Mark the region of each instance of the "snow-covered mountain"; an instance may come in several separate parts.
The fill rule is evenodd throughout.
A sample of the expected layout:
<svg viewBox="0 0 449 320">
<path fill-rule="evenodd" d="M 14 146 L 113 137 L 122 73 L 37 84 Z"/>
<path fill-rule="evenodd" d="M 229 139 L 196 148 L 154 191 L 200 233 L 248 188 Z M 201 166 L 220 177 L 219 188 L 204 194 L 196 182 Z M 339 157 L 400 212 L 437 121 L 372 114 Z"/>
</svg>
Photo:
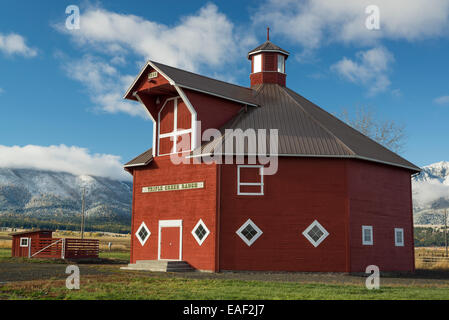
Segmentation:
<svg viewBox="0 0 449 320">
<path fill-rule="evenodd" d="M 41 220 L 62 221 L 70 221 L 80 216 L 81 206 L 82 188 L 86 189 L 86 214 L 88 218 L 95 218 L 98 222 L 103 219 L 109 223 L 116 221 L 130 221 L 132 194 L 132 183 L 100 177 L 84 175 L 77 176 L 69 173 L 45 171 L 30 169 L 20 169 L 0 168 L 0 225 L 3 217 L 33 217 Z"/>
<path fill-rule="evenodd" d="M 421 173 L 412 178 L 413 188 L 413 196 L 414 216 L 415 224 L 443 224 L 443 210 L 447 208 L 449 213 L 449 162 L 443 161 L 423 167 Z"/>
</svg>

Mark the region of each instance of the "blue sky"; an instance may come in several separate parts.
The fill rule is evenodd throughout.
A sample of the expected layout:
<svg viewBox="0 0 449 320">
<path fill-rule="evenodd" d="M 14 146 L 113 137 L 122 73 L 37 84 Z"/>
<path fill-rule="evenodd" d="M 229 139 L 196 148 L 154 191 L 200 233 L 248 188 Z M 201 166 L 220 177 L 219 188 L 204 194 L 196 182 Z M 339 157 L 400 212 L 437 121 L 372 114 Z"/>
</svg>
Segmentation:
<svg viewBox="0 0 449 320">
<path fill-rule="evenodd" d="M 126 177 L 119 165 L 149 148 L 152 142 L 152 126 L 138 104 L 120 100 L 126 88 L 148 58 L 242 85 L 248 86 L 250 66 L 245 53 L 265 40 L 267 24 L 271 27 L 271 40 L 291 53 L 286 65 L 288 86 L 333 114 L 345 108 L 352 112 L 359 105 L 367 106 L 381 119 L 394 121 L 405 126 L 408 137 L 403 156 L 419 166 L 449 159 L 447 123 L 449 119 L 449 4 L 447 0 L 436 0 L 429 6 L 425 0 L 407 1 L 307 1 L 176 1 L 159 1 L 25 1 L 0 3 L 0 166 L 33 166 L 47 169 L 51 166 L 76 173 L 96 173 L 117 177 Z M 65 26 L 67 5 L 78 5 L 81 13 L 79 30 L 67 30 Z M 368 30 L 365 26 L 367 4 L 375 4 L 379 6 L 380 30 Z"/>
</svg>

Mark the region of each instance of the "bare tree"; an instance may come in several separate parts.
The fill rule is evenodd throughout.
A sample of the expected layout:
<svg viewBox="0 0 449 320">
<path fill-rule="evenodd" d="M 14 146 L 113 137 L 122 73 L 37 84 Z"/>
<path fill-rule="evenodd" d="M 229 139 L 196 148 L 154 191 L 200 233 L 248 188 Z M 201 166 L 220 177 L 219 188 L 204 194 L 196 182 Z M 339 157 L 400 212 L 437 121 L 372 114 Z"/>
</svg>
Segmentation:
<svg viewBox="0 0 449 320">
<path fill-rule="evenodd" d="M 339 116 L 340 119 L 360 132 L 395 152 L 400 153 L 404 150 L 406 140 L 405 127 L 391 120 L 378 120 L 374 112 L 362 106 L 357 108 L 355 113 L 351 115 L 347 109 L 343 109 Z"/>
</svg>

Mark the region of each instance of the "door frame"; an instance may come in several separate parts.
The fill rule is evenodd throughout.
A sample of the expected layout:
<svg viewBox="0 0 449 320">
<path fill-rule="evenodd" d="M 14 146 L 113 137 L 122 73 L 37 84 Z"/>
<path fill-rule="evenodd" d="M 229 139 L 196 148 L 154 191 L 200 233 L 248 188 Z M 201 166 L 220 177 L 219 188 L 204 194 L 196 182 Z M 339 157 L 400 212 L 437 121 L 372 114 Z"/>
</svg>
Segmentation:
<svg viewBox="0 0 449 320">
<path fill-rule="evenodd" d="M 168 260 L 181 261 L 182 259 L 182 220 L 159 220 L 158 241 L 158 260 Z M 179 243 L 179 259 L 161 259 L 161 232 L 163 227 L 179 227 L 180 232 Z"/>
</svg>

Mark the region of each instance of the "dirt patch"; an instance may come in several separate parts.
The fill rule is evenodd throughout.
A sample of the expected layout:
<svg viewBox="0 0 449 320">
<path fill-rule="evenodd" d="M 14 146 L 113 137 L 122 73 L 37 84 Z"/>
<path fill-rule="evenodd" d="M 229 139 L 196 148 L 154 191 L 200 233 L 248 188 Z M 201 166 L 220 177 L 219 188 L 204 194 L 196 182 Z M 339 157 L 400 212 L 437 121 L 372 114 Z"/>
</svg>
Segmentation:
<svg viewBox="0 0 449 320">
<path fill-rule="evenodd" d="M 314 283 L 342 285 L 352 285 L 365 286 L 366 274 L 322 273 L 270 272 L 226 272 L 216 273 L 196 272 L 172 273 L 141 271 L 126 271 L 118 269 L 123 265 L 78 264 L 81 275 L 96 276 L 116 275 L 161 278 L 209 279 L 214 280 L 232 280 L 255 281 L 285 282 Z M 61 279 L 65 279 L 68 275 L 64 273 L 68 264 L 42 263 L 0 262 L 0 283 L 38 280 Z M 381 286 L 406 286 L 429 287 L 445 287 L 449 288 L 449 271 L 440 270 L 418 270 L 413 274 L 381 274 Z"/>
<path fill-rule="evenodd" d="M 19 281 L 41 280 L 58 279 L 64 279 L 68 276 L 65 272 L 67 264 L 33 263 L 0 262 L 0 283 L 14 282 Z M 111 267 L 100 265 L 79 265 L 81 275 L 107 275 L 114 274 L 118 269 L 118 267 Z"/>
</svg>

